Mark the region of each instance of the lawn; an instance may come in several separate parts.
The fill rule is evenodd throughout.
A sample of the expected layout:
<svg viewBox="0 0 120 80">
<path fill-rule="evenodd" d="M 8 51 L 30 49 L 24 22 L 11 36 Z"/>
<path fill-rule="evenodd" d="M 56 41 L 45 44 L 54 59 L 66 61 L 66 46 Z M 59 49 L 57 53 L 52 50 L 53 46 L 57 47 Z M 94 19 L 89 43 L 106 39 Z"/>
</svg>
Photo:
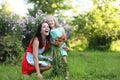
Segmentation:
<svg viewBox="0 0 120 80">
<path fill-rule="evenodd" d="M 67 53 L 69 54 L 68 59 L 69 67 L 70 79 L 68 80 L 120 80 L 120 52 L 109 52 L 93 51 L 82 51 L 84 52 L 78 51 L 71 51 Z M 33 73 L 31 77 L 30 78 L 26 77 L 21 74 L 21 65 L 6 65 L 0 64 L 0 80 L 40 80 L 36 78 L 36 73 Z M 51 70 L 45 72 L 42 74 L 46 77 L 42 80 L 64 80 L 64 78 L 62 77 L 54 77 L 50 76 L 50 74 Z"/>
</svg>

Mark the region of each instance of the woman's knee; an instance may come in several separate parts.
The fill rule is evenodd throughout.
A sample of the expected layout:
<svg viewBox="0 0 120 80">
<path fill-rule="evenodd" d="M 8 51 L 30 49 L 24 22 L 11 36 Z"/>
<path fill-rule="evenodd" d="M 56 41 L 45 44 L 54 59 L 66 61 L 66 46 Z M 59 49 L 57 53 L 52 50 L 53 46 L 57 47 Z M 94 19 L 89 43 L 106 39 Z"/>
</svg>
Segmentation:
<svg viewBox="0 0 120 80">
<path fill-rule="evenodd" d="M 51 64 L 48 64 L 47 67 L 49 70 L 51 68 Z"/>
</svg>

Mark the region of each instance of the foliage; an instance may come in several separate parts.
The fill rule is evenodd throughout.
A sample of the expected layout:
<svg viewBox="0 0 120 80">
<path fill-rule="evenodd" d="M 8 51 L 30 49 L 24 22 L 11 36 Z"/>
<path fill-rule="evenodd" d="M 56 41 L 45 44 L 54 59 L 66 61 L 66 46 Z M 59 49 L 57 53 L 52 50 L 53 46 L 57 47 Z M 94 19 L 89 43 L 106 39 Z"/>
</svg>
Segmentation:
<svg viewBox="0 0 120 80">
<path fill-rule="evenodd" d="M 85 51 L 81 52 L 76 50 L 69 52 L 68 61 L 69 66 L 70 76 L 69 80 L 119 80 L 120 78 L 120 66 L 119 62 L 120 60 L 119 56 L 120 58 L 120 53 L 118 52 L 111 52 L 95 51 Z M 21 73 L 21 66 L 19 65 L 12 66 L 10 65 L 1 65 L 0 63 L 0 72 L 1 70 L 0 76 L 0 80 L 15 80 L 13 79 L 20 80 L 41 80 L 37 78 L 36 77 L 36 73 L 33 73 L 30 77 L 30 78 L 27 77 L 22 74 Z M 50 76 L 51 74 L 50 75 L 51 70 L 50 70 L 43 72 L 44 79 L 42 80 L 64 80 L 64 78 L 60 77 L 54 77 Z M 90 55 L 88 57 L 80 56 L 80 54 L 86 54 Z"/>
<path fill-rule="evenodd" d="M 24 50 L 22 46 L 22 42 L 18 40 L 18 38 L 17 37 L 13 37 L 9 35 L 6 36 L 2 37 L 4 36 L 0 37 L 0 50 L 1 48 L 0 53 L 1 53 L 0 56 L 0 61 L 5 62 L 11 64 L 17 64 L 20 60 L 22 54 Z"/>
<path fill-rule="evenodd" d="M 71 50 L 77 49 L 77 50 L 81 51 L 85 50 L 88 46 L 88 42 L 85 36 L 81 34 L 77 34 L 76 36 L 76 33 L 72 33 L 71 35 L 71 39 L 69 41 L 69 45 Z"/>
<path fill-rule="evenodd" d="M 92 1 L 96 4 L 100 4 L 112 2 L 116 1 L 118 0 L 94 0 Z"/>
<path fill-rule="evenodd" d="M 68 68 L 67 63 L 63 62 L 61 52 L 60 54 L 59 48 L 54 48 L 52 55 L 53 53 L 53 62 L 52 66 L 53 64 L 52 69 L 51 76 L 64 76 L 65 78 L 66 72 L 67 70 L 68 72 Z"/>
<path fill-rule="evenodd" d="M 17 15 L 13 13 L 9 14 L 3 10 L 0 10 L 1 11 L 0 16 L 1 20 L 0 18 L 0 36 L 3 36 L 10 35 L 18 37 L 20 40 L 21 36 L 17 36 L 21 34 L 21 29 L 22 31 L 21 27 L 17 26 L 19 25 L 15 23 L 17 23 L 17 19 L 19 19 L 19 15 L 18 17 Z"/>
<path fill-rule="evenodd" d="M 44 13 L 40 10 L 37 11 L 39 12 L 37 12 L 35 17 L 32 16 L 22 17 L 17 16 L 15 13 L 12 13 L 8 14 L 5 10 L 4 12 L 4 7 L 2 10 L 1 8 L 0 19 L 1 17 L 0 22 L 0 36 L 4 36 L 9 35 L 16 37 L 20 40 L 23 40 L 23 46 L 25 47 L 31 37 L 33 37 L 37 29 L 37 27 L 44 19 L 46 15 L 47 14 L 42 14 Z"/>
<path fill-rule="evenodd" d="M 20 59 L 21 58 L 21 54 L 23 51 L 23 49 L 21 41 L 21 37 L 22 27 L 20 27 L 17 23 L 18 19 L 20 19 L 20 17 L 13 13 L 9 12 L 6 11 L 6 5 L 4 5 L 3 5 L 1 10 L 0 8 L 0 54 L 1 52 L 0 57 L 0 61 L 3 62 L 9 63 L 12 64 L 17 64 L 17 63 Z"/>
<path fill-rule="evenodd" d="M 20 55 L 18 54 L 23 53 L 21 47 L 24 47 L 25 48 L 27 43 L 31 37 L 33 37 L 37 29 L 37 27 L 40 23 L 41 22 L 43 21 L 46 15 L 41 12 L 43 11 L 39 10 L 38 11 L 35 17 L 31 16 L 24 17 L 20 17 L 14 13 L 10 13 L 6 12 L 4 8 L 6 7 L 3 6 L 1 10 L 0 8 L 1 13 L 0 14 L 0 19 L 1 17 L 0 22 L 0 45 L 1 49 L 0 47 L 1 51 L 0 59 L 3 63 L 4 61 L 14 64 L 16 64 L 17 60 L 15 62 L 15 59 L 20 57 Z M 22 40 L 22 44 L 21 42 Z"/>
<path fill-rule="evenodd" d="M 95 4 L 92 11 L 82 15 L 81 14 L 75 17 L 74 18 L 73 22 L 71 23 L 74 25 L 76 25 L 75 31 L 76 35 L 77 33 L 81 34 L 80 33 L 84 34 L 84 36 L 86 36 L 89 42 L 89 47 L 96 48 L 102 50 L 108 50 L 112 41 L 120 38 L 120 33 L 119 35 L 120 29 L 120 25 L 119 27 L 120 23 L 119 25 L 120 18 L 118 17 L 120 17 L 119 12 L 120 10 L 116 7 L 109 3 L 105 1 L 101 2 L 103 3 Z"/>
<path fill-rule="evenodd" d="M 34 3 L 34 9 L 29 9 L 29 12 L 33 17 L 35 13 L 36 15 L 37 10 L 40 9 L 45 13 L 47 12 L 49 14 L 54 14 L 55 12 L 55 11 L 59 10 L 70 9 L 70 5 L 67 4 L 67 2 L 64 2 L 67 0 L 46 0 L 48 1 L 42 0 L 28 0 L 28 3 Z"/>
<path fill-rule="evenodd" d="M 24 26 L 22 34 L 23 38 L 23 45 L 25 48 L 30 39 L 34 36 L 39 24 L 43 21 L 45 20 L 46 14 L 44 14 L 41 10 L 37 10 L 39 11 L 37 12 L 35 17 L 31 16 L 28 16 L 22 19 L 21 22 L 21 27 L 23 25 Z"/>
<path fill-rule="evenodd" d="M 110 51 L 116 51 L 120 52 L 120 40 L 116 40 L 114 41 L 113 41 L 110 47 Z"/>
</svg>

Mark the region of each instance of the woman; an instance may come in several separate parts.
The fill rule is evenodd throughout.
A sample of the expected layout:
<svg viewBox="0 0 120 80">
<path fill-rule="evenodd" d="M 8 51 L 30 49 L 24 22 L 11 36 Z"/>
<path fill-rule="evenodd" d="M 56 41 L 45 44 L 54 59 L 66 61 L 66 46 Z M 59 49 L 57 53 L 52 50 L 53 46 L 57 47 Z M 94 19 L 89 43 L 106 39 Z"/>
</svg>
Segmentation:
<svg viewBox="0 0 120 80">
<path fill-rule="evenodd" d="M 44 52 L 50 47 L 50 43 L 48 42 L 50 42 L 50 38 L 49 34 L 50 30 L 49 26 L 47 22 L 42 22 L 38 27 L 37 31 L 35 35 L 30 41 L 27 46 L 26 52 L 22 61 L 22 74 L 26 75 L 30 75 L 29 76 L 34 72 L 36 71 L 37 73 L 37 77 L 39 78 L 43 78 L 42 74 L 41 73 L 46 70 L 50 69 L 51 65 L 49 62 L 43 60 L 39 60 L 40 57 L 40 59 L 44 58 L 47 59 L 51 61 L 51 58 L 49 57 L 43 56 Z"/>
</svg>

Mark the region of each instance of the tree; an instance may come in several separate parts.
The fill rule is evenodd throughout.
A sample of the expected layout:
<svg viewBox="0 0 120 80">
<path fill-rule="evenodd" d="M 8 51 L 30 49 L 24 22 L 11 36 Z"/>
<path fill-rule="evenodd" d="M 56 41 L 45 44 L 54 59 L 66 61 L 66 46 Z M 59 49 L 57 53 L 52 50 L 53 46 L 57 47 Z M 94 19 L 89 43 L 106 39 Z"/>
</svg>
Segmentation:
<svg viewBox="0 0 120 80">
<path fill-rule="evenodd" d="M 55 11 L 60 10 L 69 9 L 70 7 L 70 5 L 66 4 L 69 2 L 67 1 L 71 1 L 70 0 L 66 1 L 68 0 L 27 0 L 29 4 L 30 3 L 34 3 L 34 9 L 29 9 L 30 14 L 33 15 L 37 12 L 38 9 L 42 10 L 45 14 L 46 11 L 48 14 L 54 14 Z"/>
<path fill-rule="evenodd" d="M 97 48 L 98 49 L 103 49 L 101 50 L 106 49 L 104 50 L 109 49 L 110 45 L 113 40 L 120 39 L 120 33 L 119 35 L 120 29 L 120 22 L 119 24 L 120 18 L 120 9 L 114 6 L 113 6 L 111 1 L 99 0 L 101 1 L 97 0 L 99 1 L 94 5 L 93 10 L 83 15 L 81 15 L 81 14 L 73 18 L 76 20 L 73 20 L 73 24 L 76 25 L 76 34 L 79 33 L 84 34 L 87 38 L 89 41 L 89 47 Z"/>
</svg>

